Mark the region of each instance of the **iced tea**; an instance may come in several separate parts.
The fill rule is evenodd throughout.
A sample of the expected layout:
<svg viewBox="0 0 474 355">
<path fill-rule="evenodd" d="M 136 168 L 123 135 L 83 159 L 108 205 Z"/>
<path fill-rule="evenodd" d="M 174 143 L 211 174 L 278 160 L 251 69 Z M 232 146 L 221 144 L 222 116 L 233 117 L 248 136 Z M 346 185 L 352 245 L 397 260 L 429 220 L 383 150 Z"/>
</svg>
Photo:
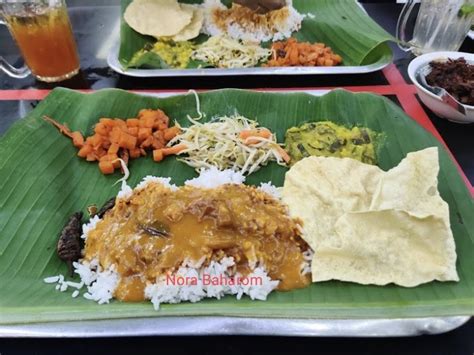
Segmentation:
<svg viewBox="0 0 474 355">
<path fill-rule="evenodd" d="M 39 79 L 45 81 L 58 81 L 66 79 L 75 75 L 78 71 L 80 66 L 76 46 L 66 8 L 64 5 L 52 7 L 36 3 L 26 3 L 21 5 L 21 9 L 16 11 L 7 11 L 4 15 L 5 20 L 22 53 L 25 61 L 33 74 Z"/>
</svg>

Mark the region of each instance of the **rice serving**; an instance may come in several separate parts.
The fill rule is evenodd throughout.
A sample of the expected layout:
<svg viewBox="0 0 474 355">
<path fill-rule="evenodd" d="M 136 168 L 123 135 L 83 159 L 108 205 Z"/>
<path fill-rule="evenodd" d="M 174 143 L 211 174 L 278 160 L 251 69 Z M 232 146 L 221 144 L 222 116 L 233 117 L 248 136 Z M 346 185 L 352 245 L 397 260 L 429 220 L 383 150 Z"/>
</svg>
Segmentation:
<svg viewBox="0 0 474 355">
<path fill-rule="evenodd" d="M 205 0 L 203 4 L 201 5 L 204 11 L 204 20 L 202 32 L 208 35 L 213 36 L 226 35 L 232 38 L 245 41 L 258 43 L 268 41 L 276 41 L 283 40 L 290 37 L 292 33 L 298 31 L 304 18 L 293 6 L 291 0 L 287 0 L 287 6 L 280 9 L 272 11 L 266 14 L 258 14 L 251 10 L 243 6 L 234 3 L 230 9 L 223 5 L 220 0 Z"/>
<path fill-rule="evenodd" d="M 176 267 L 172 267 L 152 278 L 148 278 L 141 291 L 142 298 L 151 301 L 156 311 L 164 303 L 197 302 L 205 298 L 214 298 L 219 299 L 227 295 L 232 295 L 239 299 L 245 295 L 254 300 L 266 300 L 269 293 L 276 289 L 288 289 L 308 286 L 310 267 L 308 254 L 313 252 L 304 245 L 292 248 L 282 244 L 281 253 L 298 262 L 293 271 L 300 279 L 292 284 L 280 277 L 275 277 L 275 264 L 258 250 L 244 254 L 251 255 L 246 266 L 242 267 L 242 254 L 227 250 L 222 246 L 210 254 L 205 252 L 200 258 L 194 257 L 184 258 Z M 129 280 L 125 282 L 124 264 L 125 256 L 115 257 L 104 257 L 103 253 L 90 253 L 91 245 L 97 241 L 98 232 L 116 212 L 112 210 L 101 219 L 96 216 L 83 226 L 83 239 L 87 241 L 83 259 L 73 263 L 74 271 L 80 278 L 79 282 L 67 281 L 63 275 L 59 275 L 45 278 L 44 282 L 56 285 L 56 289 L 61 292 L 71 291 L 71 297 L 75 298 L 81 294 L 84 298 L 102 304 L 108 303 L 114 298 L 124 300 L 123 284 L 130 286 Z M 184 186 L 179 188 L 172 184 L 170 178 L 147 176 L 133 189 L 126 196 L 118 197 L 114 209 L 122 209 L 129 203 L 134 204 L 138 195 L 148 195 L 158 188 L 168 193 L 178 193 L 182 189 L 187 189 L 188 193 L 196 193 L 191 189 L 202 190 L 207 194 L 213 194 L 219 188 L 223 189 L 223 195 L 235 199 L 236 193 L 241 194 L 247 190 L 253 191 L 252 199 L 263 199 L 271 205 L 279 205 L 278 209 L 284 212 L 285 219 L 280 223 L 293 226 L 288 228 L 298 239 L 301 228 L 288 217 L 286 208 L 277 201 L 278 189 L 270 183 L 264 183 L 258 188 L 244 186 L 245 177 L 240 173 L 230 170 L 220 171 L 215 168 L 202 170 L 199 177 L 186 181 Z M 134 234 L 127 237 L 125 246 L 134 251 L 138 245 L 147 245 L 135 243 L 142 236 Z M 117 223 L 113 223 L 113 233 L 119 234 L 120 229 Z M 112 243 L 105 241 L 107 248 L 113 249 Z M 232 196 L 233 189 L 241 188 L 242 192 L 236 190 Z M 167 238 L 155 237 L 153 241 Z M 151 199 L 156 200 L 156 196 L 151 195 Z M 193 242 L 200 240 L 195 237 Z M 204 223 L 210 222 L 204 219 Z M 240 240 L 238 236 L 234 238 Z"/>
</svg>

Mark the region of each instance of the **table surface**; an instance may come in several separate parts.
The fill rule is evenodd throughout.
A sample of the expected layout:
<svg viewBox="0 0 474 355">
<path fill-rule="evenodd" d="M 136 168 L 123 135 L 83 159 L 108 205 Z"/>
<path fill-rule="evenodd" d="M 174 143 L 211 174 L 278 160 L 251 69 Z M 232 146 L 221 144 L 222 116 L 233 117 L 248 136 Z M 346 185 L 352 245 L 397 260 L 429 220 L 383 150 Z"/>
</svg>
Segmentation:
<svg viewBox="0 0 474 355">
<path fill-rule="evenodd" d="M 148 89 L 157 90 L 239 88 L 301 88 L 366 86 L 374 90 L 381 86 L 410 84 L 406 72 L 407 66 L 412 57 L 393 46 L 395 58 L 394 65 L 382 72 L 360 75 L 326 76 L 286 76 L 242 77 L 182 78 L 133 78 L 121 76 L 108 68 L 106 60 L 108 53 L 119 37 L 119 6 L 115 0 L 97 0 L 89 2 L 68 1 L 71 20 L 80 53 L 82 70 L 78 76 L 59 85 L 75 89 L 98 89 L 115 87 L 129 90 Z M 245 352 L 311 353 L 317 352 L 379 354 L 382 347 L 384 354 L 416 353 L 443 354 L 474 354 L 474 320 L 449 334 L 411 338 L 361 339 L 242 337 L 212 337 L 200 338 L 180 337 L 162 337 L 107 339 L 32 339 L 26 340 L 0 339 L 0 354 L 33 353 L 98 352 L 130 353 L 139 347 L 140 351 L 151 351 L 188 353 L 198 348 L 207 353 L 221 351 L 230 354 Z M 18 81 L 0 73 L 0 134 L 4 133 L 11 123 L 31 110 L 44 94 L 44 90 L 51 89 L 58 85 L 37 82 L 30 77 Z M 442 120 L 423 106 L 427 124 L 435 128 L 450 149 L 470 183 L 474 185 L 474 125 L 461 125 Z M 365 1 L 364 6 L 370 15 L 389 32 L 394 33 L 397 19 L 401 6 L 388 1 Z M 17 65 L 22 63 L 15 45 L 5 28 L 0 28 L 0 54 Z M 390 97 L 405 108 L 415 103 L 405 101 L 399 91 Z M 461 51 L 473 52 L 474 42 L 466 39 Z"/>
</svg>

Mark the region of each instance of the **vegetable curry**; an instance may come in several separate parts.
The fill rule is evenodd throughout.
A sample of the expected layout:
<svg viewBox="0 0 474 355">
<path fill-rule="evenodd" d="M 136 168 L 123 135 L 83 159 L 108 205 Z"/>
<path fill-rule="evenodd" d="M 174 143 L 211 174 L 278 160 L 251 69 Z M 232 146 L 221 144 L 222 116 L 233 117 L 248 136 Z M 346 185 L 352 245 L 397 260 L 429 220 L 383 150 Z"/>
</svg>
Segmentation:
<svg viewBox="0 0 474 355">
<path fill-rule="evenodd" d="M 322 121 L 318 122 L 306 123 L 299 127 L 293 127 L 287 130 L 285 138 L 286 149 L 291 157 L 291 163 L 293 164 L 306 157 L 313 156 L 321 156 L 345 158 L 351 158 L 369 164 L 375 165 L 377 161 L 376 153 L 377 145 L 382 137 L 380 134 L 365 127 L 355 127 L 349 128 L 330 121 Z"/>
</svg>

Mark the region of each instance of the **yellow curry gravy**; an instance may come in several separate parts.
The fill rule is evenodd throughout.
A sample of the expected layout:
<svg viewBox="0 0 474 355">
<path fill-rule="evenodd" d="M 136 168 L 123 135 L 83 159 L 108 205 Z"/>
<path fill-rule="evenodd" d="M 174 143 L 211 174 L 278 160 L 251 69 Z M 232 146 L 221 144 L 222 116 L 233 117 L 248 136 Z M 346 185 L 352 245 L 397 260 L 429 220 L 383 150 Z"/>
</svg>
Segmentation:
<svg viewBox="0 0 474 355">
<path fill-rule="evenodd" d="M 130 199 L 117 199 L 116 204 L 88 235 L 85 251 L 85 259 L 90 260 L 96 257 L 104 269 L 114 265 L 122 278 L 115 292 L 115 298 L 125 301 L 139 301 L 144 299 L 144 289 L 147 282 L 155 282 L 157 276 L 174 272 L 185 260 L 198 261 L 204 256 L 207 263 L 213 260 L 219 260 L 224 256 L 232 256 L 236 264 L 236 271 L 244 275 L 248 274 L 255 263 L 264 266 L 272 280 L 280 280 L 278 290 L 288 290 L 307 286 L 310 282 L 310 275 L 301 275 L 301 269 L 304 261 L 302 254 L 308 247 L 301 238 L 297 221 L 287 216 L 286 208 L 267 194 L 255 188 L 243 185 L 226 185 L 213 189 L 204 189 L 187 186 L 174 191 L 159 183 L 153 182 L 140 190 L 135 190 Z M 162 234 L 150 233 L 158 230 Z"/>
</svg>

